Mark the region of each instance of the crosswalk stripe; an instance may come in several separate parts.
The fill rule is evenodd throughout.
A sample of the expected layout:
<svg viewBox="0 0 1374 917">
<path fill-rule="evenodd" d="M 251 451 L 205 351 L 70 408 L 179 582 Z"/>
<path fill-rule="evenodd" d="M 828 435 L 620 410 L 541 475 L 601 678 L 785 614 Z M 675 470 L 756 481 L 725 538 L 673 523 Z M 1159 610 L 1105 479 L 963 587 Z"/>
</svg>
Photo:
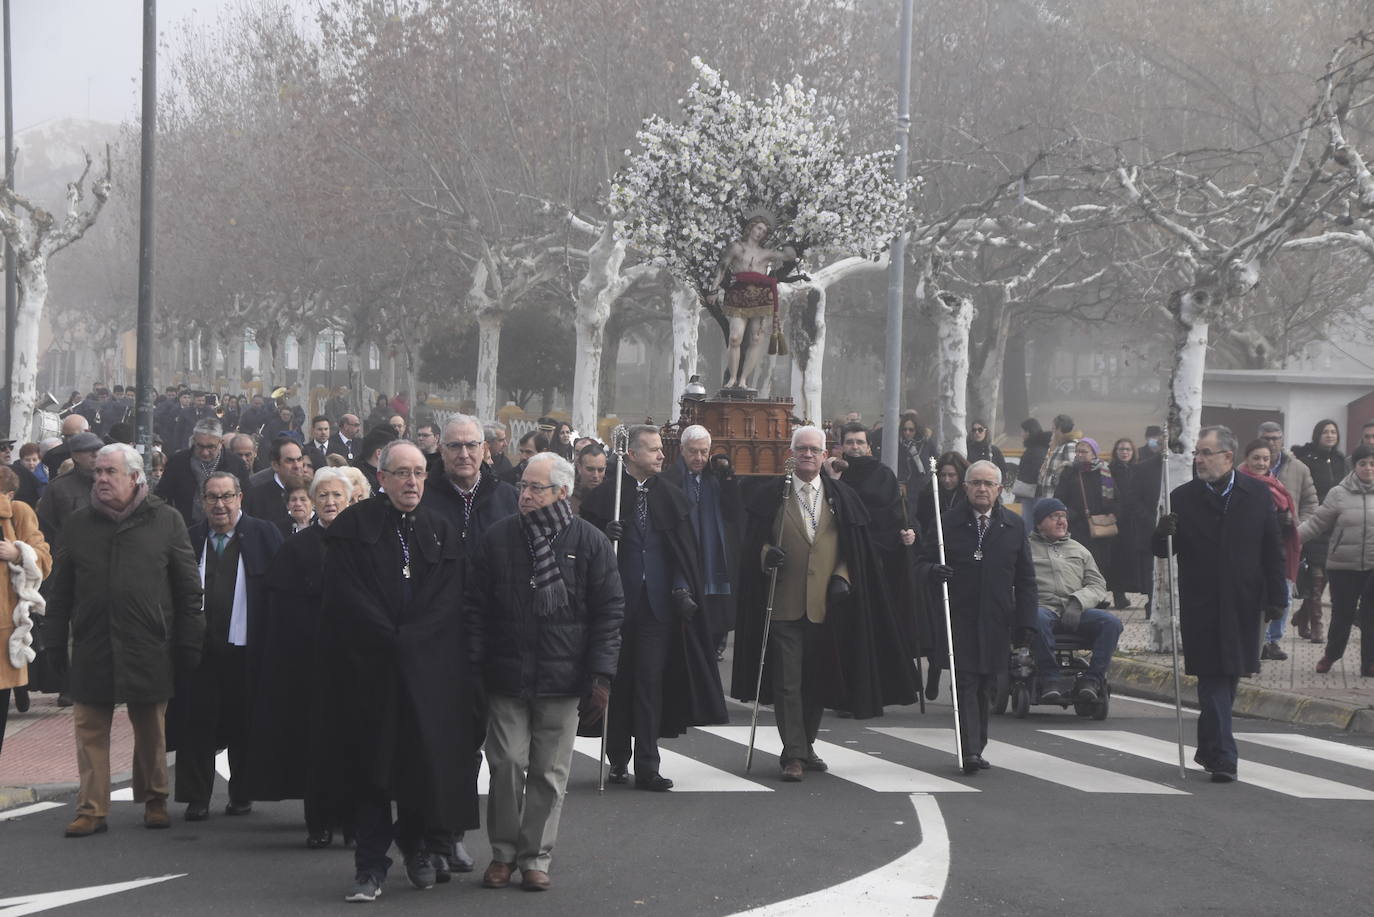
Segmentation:
<svg viewBox="0 0 1374 917">
<path fill-rule="evenodd" d="M 1240 763 L 1239 776 L 1244 782 L 1269 790 L 1301 798 L 1353 800 L 1374 800 L 1374 792 L 1313 776 L 1246 760 Z M 1177 764 L 1177 747 L 1175 743 L 1122 731 L 1110 731 L 1040 730 L 1045 733 L 1103 747 L 1167 764 Z M 1185 755 L 1190 758 L 1196 749 L 1185 747 Z M 1188 767 L 1192 770 L 1203 770 L 1189 760 Z"/>
<path fill-rule="evenodd" d="M 1112 771 L 1083 764 L 1037 751 L 990 739 L 986 751 L 995 768 L 1008 770 L 1088 793 L 1146 794 L 1163 795 L 1189 795 L 1184 791 Z M 871 731 L 944 752 L 953 747 L 953 730 L 948 728 L 870 727 Z"/>
<path fill-rule="evenodd" d="M 706 764 L 692 757 L 660 747 L 660 771 L 674 781 L 673 792 L 771 792 L 772 788 L 718 768 Z M 578 737 L 575 741 L 575 750 L 595 762 L 600 758 L 600 739 L 592 737 Z"/>
<path fill-rule="evenodd" d="M 825 742 L 815 742 L 815 752 L 828 762 L 830 775 L 878 792 L 922 793 L 941 792 L 979 792 L 976 788 L 845 747 Z M 782 750 L 781 740 L 774 729 L 759 729 L 755 743 L 756 755 L 777 756 Z M 741 745 L 748 745 L 749 726 L 702 727 L 702 731 Z M 755 764 L 771 770 L 775 765 L 773 761 L 759 762 Z"/>
<path fill-rule="evenodd" d="M 1374 749 L 1365 748 L 1297 734 L 1277 733 L 1237 733 L 1236 738 L 1248 742 L 1305 755 L 1317 757 L 1341 764 L 1374 771 Z"/>
<path fill-rule="evenodd" d="M 32 814 L 63 806 L 64 803 L 49 801 L 43 801 L 16 808 L 0 811 L 0 821 L 4 821 L 19 818 Z"/>
</svg>

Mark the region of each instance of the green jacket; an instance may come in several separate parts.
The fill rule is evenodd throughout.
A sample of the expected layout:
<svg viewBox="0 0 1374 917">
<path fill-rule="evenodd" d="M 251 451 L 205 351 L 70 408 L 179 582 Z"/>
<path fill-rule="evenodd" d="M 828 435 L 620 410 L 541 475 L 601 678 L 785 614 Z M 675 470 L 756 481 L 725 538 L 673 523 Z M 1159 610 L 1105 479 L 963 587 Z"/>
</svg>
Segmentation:
<svg viewBox="0 0 1374 917">
<path fill-rule="evenodd" d="M 205 625 L 202 609 L 202 583 L 181 514 L 157 496 L 149 495 L 129 517 L 117 523 L 88 505 L 65 520 L 50 584 L 45 627 L 49 646 L 66 647 L 69 631 L 72 642 L 69 693 L 76 702 L 94 704 L 163 702 L 172 697 L 174 661 L 190 667 L 199 663 Z"/>
<path fill-rule="evenodd" d="M 1040 606 L 1048 608 L 1062 615 L 1070 599 L 1077 599 L 1082 610 L 1092 608 L 1109 595 L 1105 580 L 1088 548 L 1070 538 L 1050 542 L 1036 530 L 1029 537 L 1031 556 L 1034 565 Z"/>
</svg>

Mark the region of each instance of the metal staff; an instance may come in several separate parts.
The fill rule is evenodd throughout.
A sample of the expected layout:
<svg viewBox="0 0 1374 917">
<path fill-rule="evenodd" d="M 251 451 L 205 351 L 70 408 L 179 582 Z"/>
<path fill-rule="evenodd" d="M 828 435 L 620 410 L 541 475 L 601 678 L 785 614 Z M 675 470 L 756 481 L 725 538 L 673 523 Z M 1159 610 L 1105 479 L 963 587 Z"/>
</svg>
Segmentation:
<svg viewBox="0 0 1374 917">
<path fill-rule="evenodd" d="M 1179 769 L 1181 779 L 1186 779 L 1186 769 L 1181 694 L 1181 680 L 1179 658 L 1179 601 L 1175 568 L 1174 540 L 1172 534 L 1166 537 L 1166 574 L 1170 600 L 1171 616 L 1170 626 L 1173 680 L 1175 696 Z M 1165 450 L 1161 453 L 1162 465 L 1162 501 L 1164 514 L 1171 514 L 1171 487 L 1169 471 L 1169 460 L 1171 453 L 1168 447 L 1166 431 Z M 1169 429 L 1166 422 L 1165 431 Z"/>
<path fill-rule="evenodd" d="M 757 725 L 762 681 L 775 594 L 776 585 L 779 568 L 775 566 L 770 571 L 770 577 L 760 653 L 745 764 L 747 773 L 751 768 Z M 790 496 L 792 488 L 793 459 L 789 457 L 786 462 L 783 480 L 782 503 L 779 511 L 774 534 L 773 545 L 779 545 L 787 500 Z"/>
<path fill-rule="evenodd" d="M 948 664 L 951 675 L 951 696 L 955 720 L 955 747 L 957 766 L 962 768 L 964 756 L 960 728 L 960 716 L 958 694 L 955 684 L 955 661 L 950 603 L 948 591 L 948 583 L 942 579 L 941 589 L 946 630 L 948 655 Z M 934 525 L 937 536 L 939 562 L 943 567 L 946 563 L 945 547 L 938 490 L 938 473 L 937 460 L 932 457 L 929 462 L 933 483 Z"/>
<path fill-rule="evenodd" d="M 917 690 L 920 713 L 924 714 L 926 710 L 926 702 L 920 652 L 915 652 L 914 659 L 917 672 Z M 904 528 L 911 528 L 908 509 L 906 484 L 902 483 L 899 487 L 902 515 L 902 523 Z M 910 552 L 906 545 L 902 545 L 905 561 L 904 570 L 906 574 L 906 583 L 911 584 L 911 563 Z M 938 502 L 938 490 L 933 493 Z M 917 646 L 912 646 L 912 651 L 919 650 Z"/>
<path fill-rule="evenodd" d="M 617 457 L 613 521 L 619 522 L 621 515 L 621 501 L 624 472 L 624 461 L 628 448 L 628 428 L 623 424 L 619 424 L 612 431 L 612 450 Z M 610 699 L 608 694 L 608 701 L 603 716 L 603 722 L 600 740 L 600 753 L 598 765 L 598 793 L 605 793 L 607 754 L 606 749 L 609 724 Z M 615 539 L 612 543 L 614 555 L 618 558 L 619 539 Z"/>
</svg>

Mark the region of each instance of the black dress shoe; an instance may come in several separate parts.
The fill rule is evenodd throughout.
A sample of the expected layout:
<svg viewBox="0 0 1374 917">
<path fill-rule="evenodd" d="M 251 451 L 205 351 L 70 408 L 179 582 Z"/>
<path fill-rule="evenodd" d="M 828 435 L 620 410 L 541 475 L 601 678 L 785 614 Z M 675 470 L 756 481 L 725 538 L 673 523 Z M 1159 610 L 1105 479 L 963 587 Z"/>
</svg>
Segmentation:
<svg viewBox="0 0 1374 917">
<path fill-rule="evenodd" d="M 306 845 L 308 849 L 324 849 L 331 846 L 333 837 L 333 832 L 327 828 L 321 831 L 311 832 L 308 835 Z"/>
<path fill-rule="evenodd" d="M 932 665 L 928 668 L 926 680 L 925 693 L 926 700 L 933 701 L 938 698 L 939 690 L 939 686 L 942 670 L 937 666 Z"/>
<path fill-rule="evenodd" d="M 636 775 L 635 780 L 635 788 L 637 789 L 658 792 L 664 792 L 670 790 L 673 786 L 673 781 L 656 773 L 647 775 Z"/>
<path fill-rule="evenodd" d="M 821 758 L 812 751 L 801 763 L 804 770 L 816 772 L 824 772 L 828 771 L 828 764 Z"/>
<path fill-rule="evenodd" d="M 208 805 L 200 804 L 188 804 L 184 813 L 184 819 L 189 822 L 193 822 L 204 821 L 208 819 Z"/>
<path fill-rule="evenodd" d="M 252 802 L 231 802 L 226 805 L 224 812 L 227 816 L 239 816 L 252 813 Z"/>
<path fill-rule="evenodd" d="M 978 769 L 983 770 L 991 769 L 991 764 L 984 758 L 980 755 L 974 757 L 975 758 Z"/>
<path fill-rule="evenodd" d="M 628 765 L 624 764 L 610 764 L 608 779 L 610 783 L 620 785 L 626 785 L 629 781 Z"/>
<path fill-rule="evenodd" d="M 976 756 L 968 756 L 963 759 L 962 770 L 965 775 L 973 775 L 980 769 L 977 762 Z"/>
</svg>

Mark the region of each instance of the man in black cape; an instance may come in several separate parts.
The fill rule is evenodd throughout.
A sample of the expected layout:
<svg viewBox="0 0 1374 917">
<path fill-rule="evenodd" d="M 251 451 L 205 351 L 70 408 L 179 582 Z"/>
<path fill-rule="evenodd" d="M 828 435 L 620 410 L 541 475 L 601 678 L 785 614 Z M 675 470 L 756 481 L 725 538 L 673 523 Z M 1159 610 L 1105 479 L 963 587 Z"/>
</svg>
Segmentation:
<svg viewBox="0 0 1374 917">
<path fill-rule="evenodd" d="M 886 704 L 907 705 L 917 700 L 915 669 L 894 619 L 869 529 L 869 515 L 857 493 L 841 481 L 825 480 L 818 498 L 818 522 L 835 528 L 833 575 L 823 587 L 824 616 L 807 613 L 800 691 L 807 746 L 815 740 L 823 707 L 845 710 L 857 718 L 880 717 Z M 765 565 L 790 563 L 777 546 L 779 513 L 787 514 L 789 502 L 798 502 L 796 481 L 820 481 L 819 469 L 825 434 L 817 427 L 799 427 L 793 434 L 793 453 L 798 465 L 795 476 L 755 478 L 744 489 L 745 522 L 731 694 L 743 703 L 754 700 L 760 662 L 770 577 Z M 800 781 L 802 767 L 822 771 L 826 765 L 809 749 L 787 749 L 788 736 L 779 717 L 784 744 L 783 778 Z M 770 648 L 759 701 L 776 705 L 772 668 L 777 654 L 775 628 L 770 628 Z M 774 605 L 775 623 L 794 617 L 797 610 Z M 799 555 L 790 560 L 795 572 L 805 573 L 807 559 Z"/>
<path fill-rule="evenodd" d="M 356 805 L 356 879 L 347 901 L 374 901 L 392 862 L 386 853 L 394 837 L 404 857 L 407 877 L 416 888 L 429 888 L 436 880 L 435 858 L 449 854 L 452 832 L 478 826 L 475 750 L 476 746 L 474 689 L 463 638 L 463 546 L 448 522 L 420 505 L 425 483 L 426 456 L 411 442 L 397 439 L 381 450 L 377 471 L 385 493 L 345 510 L 326 531 L 323 605 L 329 616 L 320 634 L 322 658 L 327 662 L 336 720 L 328 725 L 338 752 L 336 773 Z M 397 821 L 392 826 L 391 801 L 397 803 Z"/>
<path fill-rule="evenodd" d="M 690 727 L 728 722 L 712 640 L 705 615 L 699 613 L 702 591 L 700 564 L 686 498 L 680 490 L 659 476 L 663 461 L 661 437 L 655 426 L 631 426 L 625 468 L 615 468 L 582 505 L 582 516 L 619 542 L 617 561 L 626 599 L 620 663 L 612 688 L 607 743 L 611 782 L 626 784 L 633 736 L 635 788 L 658 791 L 670 790 L 673 782 L 659 773 L 658 739 L 679 736 Z M 619 522 L 615 521 L 615 476 L 624 474 Z"/>
</svg>

